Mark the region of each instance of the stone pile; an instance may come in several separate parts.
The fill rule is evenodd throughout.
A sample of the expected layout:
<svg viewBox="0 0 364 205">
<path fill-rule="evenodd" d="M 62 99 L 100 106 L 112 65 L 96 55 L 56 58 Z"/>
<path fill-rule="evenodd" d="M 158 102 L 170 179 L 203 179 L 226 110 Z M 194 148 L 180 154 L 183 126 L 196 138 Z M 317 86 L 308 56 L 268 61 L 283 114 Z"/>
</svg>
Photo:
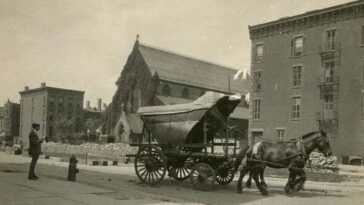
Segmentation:
<svg viewBox="0 0 364 205">
<path fill-rule="evenodd" d="M 60 143 L 50 142 L 42 145 L 42 148 L 43 152 L 49 153 L 53 153 L 78 154 L 78 155 L 85 154 L 98 156 L 115 157 L 125 157 L 125 155 L 130 154 L 135 154 L 137 151 L 137 147 L 132 147 L 127 144 L 121 143 L 100 144 L 92 143 L 86 143 L 79 145 L 73 145 Z"/>
<path fill-rule="evenodd" d="M 329 157 L 325 157 L 323 154 L 315 152 L 312 152 L 310 155 L 309 161 L 307 163 L 308 166 L 307 167 L 312 169 L 313 171 L 320 172 L 334 172 L 338 171 L 339 168 L 338 167 L 337 157 L 333 156 Z"/>
</svg>

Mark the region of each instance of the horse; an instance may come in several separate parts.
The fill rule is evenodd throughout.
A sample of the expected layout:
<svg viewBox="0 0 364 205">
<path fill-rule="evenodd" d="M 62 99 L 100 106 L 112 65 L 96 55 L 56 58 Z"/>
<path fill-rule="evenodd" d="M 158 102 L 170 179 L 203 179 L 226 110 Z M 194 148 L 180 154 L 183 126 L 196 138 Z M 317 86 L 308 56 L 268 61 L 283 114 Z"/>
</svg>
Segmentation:
<svg viewBox="0 0 364 205">
<path fill-rule="evenodd" d="M 288 168 L 289 172 L 289 176 L 288 181 L 285 187 L 285 193 L 296 192 L 302 189 L 306 179 L 306 174 L 304 170 L 305 163 L 312 151 L 317 148 L 319 152 L 323 153 L 327 157 L 332 154 L 330 143 L 326 133 L 322 130 L 318 132 L 311 132 L 304 135 L 297 139 L 282 143 L 274 143 L 260 142 L 257 148 L 255 148 L 256 153 L 253 153 L 254 145 L 240 150 L 234 165 L 235 171 L 238 168 L 245 156 L 247 157 L 246 165 L 241 170 L 237 185 L 237 192 L 242 194 L 242 189 L 243 177 L 249 172 L 250 172 L 258 188 L 263 195 L 268 195 L 263 175 L 266 166 L 273 168 Z M 262 181 L 262 184 L 259 180 L 259 174 Z"/>
</svg>

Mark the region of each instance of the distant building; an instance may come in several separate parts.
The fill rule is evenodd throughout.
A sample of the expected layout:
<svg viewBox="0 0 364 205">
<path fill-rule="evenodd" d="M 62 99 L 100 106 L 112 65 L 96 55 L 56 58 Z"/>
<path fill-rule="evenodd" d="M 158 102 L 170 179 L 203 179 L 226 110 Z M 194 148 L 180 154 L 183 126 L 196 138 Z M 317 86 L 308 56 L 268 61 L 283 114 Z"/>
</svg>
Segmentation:
<svg viewBox="0 0 364 205">
<path fill-rule="evenodd" d="M 6 142 L 10 145 L 13 143 L 14 137 L 19 136 L 19 127 L 20 105 L 16 103 L 13 103 L 8 100 L 4 105 L 5 106 L 0 108 L 0 135 L 4 136 Z"/>
<path fill-rule="evenodd" d="M 91 109 L 93 108 L 87 109 L 88 108 L 84 109 L 83 110 L 83 116 L 84 120 L 91 119 L 96 119 L 101 120 L 102 115 L 105 111 L 106 110 Z"/>
<path fill-rule="evenodd" d="M 39 130 L 40 136 L 44 136 L 55 137 L 56 132 L 54 124 L 57 120 L 64 119 L 74 119 L 77 121 L 82 121 L 82 116 L 84 95 L 84 91 L 70 90 L 61 88 L 49 87 L 44 83 L 42 83 L 40 88 L 30 89 L 26 86 L 24 90 L 19 92 L 21 97 L 20 116 L 20 137 L 25 145 L 28 145 L 28 135 L 31 129 L 31 125 L 33 122 L 41 124 L 40 132 Z"/>
<path fill-rule="evenodd" d="M 249 80 L 233 80 L 233 76 L 237 73 L 237 70 L 181 55 L 168 51 L 140 44 L 137 39 L 132 51 L 117 82 L 118 89 L 114 95 L 112 103 L 108 106 L 105 119 L 108 130 L 115 133 L 115 129 L 124 129 L 123 122 L 127 121 L 136 123 L 140 121 L 135 119 L 134 115 L 140 106 L 169 105 L 187 103 L 191 102 L 201 96 L 207 91 L 212 91 L 227 94 L 239 93 L 244 96 L 249 90 L 248 84 Z M 240 138 L 245 139 L 245 133 L 247 130 L 249 114 L 246 102 L 244 100 L 233 115 L 235 122 L 241 126 L 241 134 Z M 131 132 L 139 132 L 142 130 L 140 126 L 132 124 L 126 127 L 134 128 Z M 122 115 L 123 110 L 127 119 L 120 119 Z"/>
<path fill-rule="evenodd" d="M 346 155 L 363 154 L 364 140 L 364 1 L 353 2 L 289 17 L 249 27 L 252 46 L 252 59 L 251 70 L 253 85 L 251 96 L 252 102 L 252 120 L 251 127 L 252 141 L 257 137 L 263 135 L 265 140 L 280 141 L 298 137 L 308 132 L 315 131 L 322 129 L 328 132 L 334 154 L 339 156 Z"/>
</svg>

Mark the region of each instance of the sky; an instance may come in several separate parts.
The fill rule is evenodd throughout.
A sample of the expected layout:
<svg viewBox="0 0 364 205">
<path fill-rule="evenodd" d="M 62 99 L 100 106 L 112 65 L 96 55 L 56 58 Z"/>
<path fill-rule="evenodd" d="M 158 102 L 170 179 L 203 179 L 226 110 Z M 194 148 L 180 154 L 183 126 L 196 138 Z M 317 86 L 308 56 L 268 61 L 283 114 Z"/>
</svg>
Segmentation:
<svg viewBox="0 0 364 205">
<path fill-rule="evenodd" d="M 20 98 L 19 92 L 29 85 L 30 89 L 40 87 L 40 82 L 46 82 L 47 86 L 58 87 L 85 91 L 85 101 L 90 100 L 92 106 L 96 106 L 97 98 L 102 98 L 103 102 L 110 103 L 116 89 L 115 83 L 121 72 L 138 34 L 141 43 L 237 69 L 249 70 L 250 60 L 250 43 L 248 26 L 262 23 L 310 11 L 348 2 L 347 0 L 197 0 L 55 0 L 0 0 L 0 106 L 8 99 L 18 103 Z"/>
</svg>

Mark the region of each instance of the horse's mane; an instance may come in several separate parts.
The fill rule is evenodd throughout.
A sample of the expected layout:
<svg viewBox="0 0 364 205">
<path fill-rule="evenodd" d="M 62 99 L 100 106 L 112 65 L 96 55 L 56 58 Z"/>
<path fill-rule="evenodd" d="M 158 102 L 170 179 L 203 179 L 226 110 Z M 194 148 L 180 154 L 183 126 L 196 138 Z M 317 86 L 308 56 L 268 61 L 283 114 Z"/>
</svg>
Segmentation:
<svg viewBox="0 0 364 205">
<path fill-rule="evenodd" d="M 303 139 L 307 138 L 313 135 L 318 133 L 318 131 L 313 131 L 311 132 L 310 132 L 302 136 L 302 140 Z"/>
</svg>

